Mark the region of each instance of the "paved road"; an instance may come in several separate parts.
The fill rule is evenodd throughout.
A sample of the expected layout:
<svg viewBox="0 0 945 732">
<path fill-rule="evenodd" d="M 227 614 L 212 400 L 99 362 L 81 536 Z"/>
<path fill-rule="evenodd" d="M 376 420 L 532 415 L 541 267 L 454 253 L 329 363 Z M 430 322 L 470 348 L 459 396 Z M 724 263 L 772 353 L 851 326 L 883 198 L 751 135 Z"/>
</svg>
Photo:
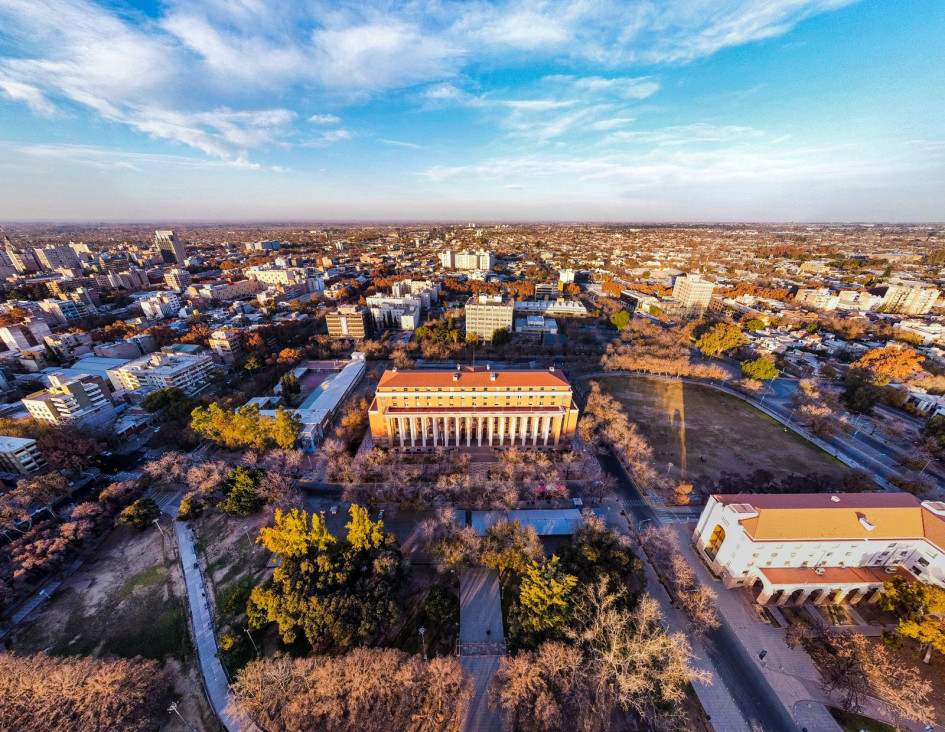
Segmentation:
<svg viewBox="0 0 945 732">
<path fill-rule="evenodd" d="M 724 623 L 721 627 L 704 635 L 703 642 L 707 660 L 715 670 L 716 681 L 723 683 L 748 726 L 755 724 L 766 732 L 797 732 L 798 727 L 768 683 L 759 672 L 731 630 Z M 609 452 L 601 457 L 602 468 L 618 480 L 618 493 L 626 500 L 627 508 L 638 526 L 643 520 L 661 525 L 658 514 L 648 505 L 619 462 Z M 703 704 L 726 704 L 724 699 L 707 699 Z"/>
</svg>

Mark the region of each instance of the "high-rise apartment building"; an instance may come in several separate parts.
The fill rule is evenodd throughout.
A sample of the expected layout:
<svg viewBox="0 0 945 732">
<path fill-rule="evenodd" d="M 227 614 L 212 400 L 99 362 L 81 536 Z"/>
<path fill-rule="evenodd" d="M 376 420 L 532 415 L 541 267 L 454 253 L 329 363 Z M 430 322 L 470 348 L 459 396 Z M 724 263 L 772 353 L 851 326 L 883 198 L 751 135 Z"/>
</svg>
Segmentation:
<svg viewBox="0 0 945 732">
<path fill-rule="evenodd" d="M 162 260 L 166 263 L 175 263 L 179 265 L 184 265 L 186 258 L 186 251 L 184 245 L 173 231 L 167 230 L 159 230 L 155 232 L 155 243 Z"/>
<path fill-rule="evenodd" d="M 147 318 L 159 319 L 176 316 L 183 305 L 181 298 L 175 293 L 167 292 L 163 292 L 141 300 L 140 305 L 143 313 Z"/>
<path fill-rule="evenodd" d="M 42 457 L 35 440 L 31 439 L 5 436 L 0 436 L 0 470 L 25 475 L 35 472 L 46 466 L 46 462 Z"/>
<path fill-rule="evenodd" d="M 449 250 L 441 253 L 441 265 L 445 268 L 465 270 L 475 270 L 490 271 L 493 267 L 495 263 L 495 257 L 494 253 L 484 250 L 473 252 L 467 251 L 456 253 Z"/>
<path fill-rule="evenodd" d="M 102 429 L 112 424 L 115 420 L 116 416 L 107 385 L 100 377 L 88 374 L 73 378 L 60 373 L 49 375 L 50 387 L 23 398 L 22 403 L 35 419 L 58 425 L 71 425 L 92 430 Z"/>
<path fill-rule="evenodd" d="M 40 265 L 43 269 L 51 271 L 63 268 L 81 270 L 81 263 L 74 249 L 69 246 L 63 246 L 59 247 L 48 247 L 33 250 L 35 256 Z"/>
<path fill-rule="evenodd" d="M 401 371 L 396 369 L 385 371 L 378 384 L 374 400 L 369 410 L 370 428 L 376 444 L 382 447 L 405 449 L 433 449 L 440 447 L 516 446 L 526 448 L 554 448 L 568 442 L 574 433 L 579 415 L 570 383 L 560 370 L 492 370 L 488 367 L 458 367 L 454 369 Z"/>
<path fill-rule="evenodd" d="M 514 322 L 514 303 L 510 300 L 504 300 L 500 295 L 479 295 L 468 300 L 465 307 L 466 329 L 466 334 L 475 334 L 481 339 L 491 341 L 496 330 L 505 329 L 512 333 Z"/>
<path fill-rule="evenodd" d="M 910 284 L 902 283 L 890 285 L 880 305 L 880 310 L 889 313 L 899 313 L 911 315 L 921 315 L 929 312 L 939 297 L 940 293 L 938 289 L 918 283 Z"/>
<path fill-rule="evenodd" d="M 243 354 L 242 339 L 239 332 L 224 329 L 220 329 L 212 333 L 208 341 L 209 348 L 215 352 L 226 364 L 233 364 L 237 362 L 241 359 Z"/>
<path fill-rule="evenodd" d="M 31 248 L 26 248 L 18 250 L 10 248 L 6 250 L 12 264 L 18 273 L 23 274 L 40 271 L 41 267 L 35 255 L 35 250 Z"/>
<path fill-rule="evenodd" d="M 826 311 L 831 311 L 837 308 L 839 301 L 839 297 L 835 295 L 827 288 L 818 288 L 816 289 L 799 289 L 795 297 L 795 302 Z"/>
<path fill-rule="evenodd" d="M 0 327 L 0 338 L 11 351 L 22 351 L 42 345 L 44 338 L 52 333 L 45 320 L 35 317 L 28 317 L 21 323 L 8 326 Z"/>
<path fill-rule="evenodd" d="M 687 311 L 690 316 L 697 317 L 701 316 L 709 306 L 714 289 L 714 283 L 703 280 L 699 275 L 677 276 L 674 281 L 673 292 L 673 298 Z"/>
<path fill-rule="evenodd" d="M 326 321 L 330 337 L 337 338 L 346 338 L 363 339 L 371 336 L 374 331 L 374 324 L 370 311 L 363 306 L 347 305 L 341 305 L 334 311 L 327 314 Z"/>
</svg>

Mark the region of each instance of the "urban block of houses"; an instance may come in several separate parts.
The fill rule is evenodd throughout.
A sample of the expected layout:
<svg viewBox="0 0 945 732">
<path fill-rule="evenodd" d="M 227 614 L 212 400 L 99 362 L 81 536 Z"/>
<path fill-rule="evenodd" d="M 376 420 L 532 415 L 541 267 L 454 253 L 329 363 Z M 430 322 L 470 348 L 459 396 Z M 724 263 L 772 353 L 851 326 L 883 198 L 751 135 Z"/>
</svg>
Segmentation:
<svg viewBox="0 0 945 732">
<path fill-rule="evenodd" d="M 745 586 L 758 591 L 758 603 L 799 604 L 810 601 L 816 604 L 866 601 L 876 602 L 885 581 L 896 575 L 945 587 L 945 502 L 923 501 L 908 493 L 818 494 L 740 494 L 711 496 L 701 515 L 691 541 L 726 588 Z"/>
</svg>

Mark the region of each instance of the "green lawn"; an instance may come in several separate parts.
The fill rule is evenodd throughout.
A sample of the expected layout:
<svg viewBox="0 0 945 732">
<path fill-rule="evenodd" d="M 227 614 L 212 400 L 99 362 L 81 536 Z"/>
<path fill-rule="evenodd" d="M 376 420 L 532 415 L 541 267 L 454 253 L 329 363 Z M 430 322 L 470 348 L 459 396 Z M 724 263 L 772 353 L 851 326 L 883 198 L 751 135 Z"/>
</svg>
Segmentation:
<svg viewBox="0 0 945 732">
<path fill-rule="evenodd" d="M 659 472 L 694 481 L 702 475 L 716 481 L 723 472 L 746 475 L 762 468 L 778 478 L 815 472 L 839 479 L 847 468 L 840 462 L 781 424 L 738 398 L 700 385 L 627 376 L 609 376 L 598 379 L 602 388 L 620 401 L 630 419 L 636 423 L 654 450 L 654 461 Z"/>
</svg>

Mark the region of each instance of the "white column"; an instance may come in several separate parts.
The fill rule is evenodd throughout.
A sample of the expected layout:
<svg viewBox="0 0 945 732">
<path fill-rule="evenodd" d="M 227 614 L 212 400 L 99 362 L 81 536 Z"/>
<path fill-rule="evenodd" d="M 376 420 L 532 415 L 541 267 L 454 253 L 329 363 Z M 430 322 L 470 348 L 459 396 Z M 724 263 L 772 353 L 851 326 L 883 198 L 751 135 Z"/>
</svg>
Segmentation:
<svg viewBox="0 0 945 732">
<path fill-rule="evenodd" d="M 461 422 L 461 418 L 458 416 L 454 417 L 455 437 L 455 443 L 456 447 L 460 447 L 461 433 L 461 427 L 460 429 Z"/>
<path fill-rule="evenodd" d="M 410 438 L 411 442 L 411 446 L 413 449 L 416 445 L 416 426 L 415 417 L 412 416 L 408 418 L 409 422 Z"/>
<path fill-rule="evenodd" d="M 521 443 L 523 447 L 527 444 L 527 417 L 520 417 L 520 430 Z"/>
<path fill-rule="evenodd" d="M 397 417 L 397 425 L 401 450 L 405 445 L 405 432 L 406 426 L 404 417 Z"/>
<path fill-rule="evenodd" d="M 546 448 L 548 446 L 548 442 L 550 430 L 551 417 L 546 415 L 543 419 L 544 428 L 543 426 L 543 444 Z"/>
<path fill-rule="evenodd" d="M 439 433 L 439 429 L 438 422 L 439 418 L 436 416 L 432 416 L 433 426 L 433 444 L 434 448 L 438 447 Z"/>
<path fill-rule="evenodd" d="M 539 418 L 532 417 L 532 445 L 537 447 L 538 427 Z"/>
<path fill-rule="evenodd" d="M 422 445 L 424 448 L 427 447 L 428 433 L 427 416 L 421 417 L 422 441 Z"/>
<path fill-rule="evenodd" d="M 483 419 L 481 414 L 476 418 L 477 426 L 478 446 L 480 447 L 482 446 L 483 426 Z"/>
<path fill-rule="evenodd" d="M 506 418 L 504 415 L 500 415 L 498 419 L 499 423 L 498 434 L 498 443 L 500 446 L 503 444 L 504 440 L 506 424 Z"/>
<path fill-rule="evenodd" d="M 491 415 L 487 417 L 488 421 L 488 444 L 490 447 L 493 445 L 494 427 L 494 419 Z"/>
<path fill-rule="evenodd" d="M 471 437 L 472 417 L 466 415 L 465 420 L 465 424 L 467 444 L 467 448 L 471 447 Z"/>
<path fill-rule="evenodd" d="M 513 416 L 509 418 L 509 429 L 510 443 L 513 448 L 515 444 L 517 421 L 517 416 Z"/>
</svg>

